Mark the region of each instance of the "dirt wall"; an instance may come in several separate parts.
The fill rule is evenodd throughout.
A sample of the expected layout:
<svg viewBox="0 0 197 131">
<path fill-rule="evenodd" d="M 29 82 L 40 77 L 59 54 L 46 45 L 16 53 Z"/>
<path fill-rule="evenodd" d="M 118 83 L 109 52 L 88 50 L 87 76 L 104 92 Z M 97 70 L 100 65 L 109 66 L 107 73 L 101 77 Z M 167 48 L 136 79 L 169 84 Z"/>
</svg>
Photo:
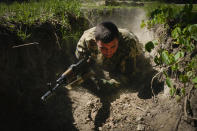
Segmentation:
<svg viewBox="0 0 197 131">
<path fill-rule="evenodd" d="M 49 22 L 41 24 L 37 24 L 29 26 L 19 23 L 5 23 L 0 25 L 0 80 L 1 86 L 0 91 L 2 104 L 0 113 L 2 122 L 0 130 L 26 130 L 30 131 L 37 130 L 76 130 L 73 124 L 71 104 L 72 105 L 70 100 L 67 96 L 67 91 L 64 89 L 59 89 L 61 90 L 59 94 L 57 93 L 58 97 L 54 97 L 47 104 L 42 102 L 40 98 L 48 89 L 46 85 L 47 82 L 54 82 L 59 74 L 66 70 L 71 63 L 75 62 L 74 51 L 78 38 L 68 37 L 64 40 L 59 28 L 61 25 L 54 25 Z M 71 26 L 72 30 L 64 29 L 68 30 L 68 34 L 76 32 L 75 28 L 84 30 L 87 26 L 85 19 L 82 18 L 77 20 L 71 19 Z M 22 40 L 17 34 L 17 30 L 11 29 L 9 25 L 20 26 L 27 29 L 27 32 L 32 35 L 27 40 Z M 39 44 L 29 44 L 36 41 Z"/>
</svg>

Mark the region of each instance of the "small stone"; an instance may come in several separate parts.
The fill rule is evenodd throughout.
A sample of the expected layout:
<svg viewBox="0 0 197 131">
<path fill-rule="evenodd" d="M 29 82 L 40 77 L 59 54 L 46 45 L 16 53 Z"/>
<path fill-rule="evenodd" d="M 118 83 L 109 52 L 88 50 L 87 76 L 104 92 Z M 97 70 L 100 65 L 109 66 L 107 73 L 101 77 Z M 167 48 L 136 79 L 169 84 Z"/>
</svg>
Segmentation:
<svg viewBox="0 0 197 131">
<path fill-rule="evenodd" d="M 99 127 L 99 131 L 102 131 L 102 127 Z"/>
<path fill-rule="evenodd" d="M 147 113 L 147 116 L 151 116 L 151 113 Z"/>
<path fill-rule="evenodd" d="M 161 128 L 165 127 L 164 126 L 163 123 L 160 127 Z"/>
<path fill-rule="evenodd" d="M 136 118 L 136 121 L 143 121 L 143 117 L 140 116 Z"/>
<path fill-rule="evenodd" d="M 144 131 L 145 127 L 144 125 L 140 124 L 138 124 L 137 129 L 137 131 Z"/>
</svg>

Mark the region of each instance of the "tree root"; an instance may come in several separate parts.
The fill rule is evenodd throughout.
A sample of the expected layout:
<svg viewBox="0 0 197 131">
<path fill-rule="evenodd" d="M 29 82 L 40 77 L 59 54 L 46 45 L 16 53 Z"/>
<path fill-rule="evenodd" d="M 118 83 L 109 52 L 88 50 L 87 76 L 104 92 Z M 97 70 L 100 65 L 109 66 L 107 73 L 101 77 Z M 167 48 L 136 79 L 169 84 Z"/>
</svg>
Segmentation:
<svg viewBox="0 0 197 131">
<path fill-rule="evenodd" d="M 194 87 L 192 86 L 188 94 L 185 98 L 184 103 L 184 117 L 187 119 L 193 120 L 197 120 L 197 118 L 189 116 L 187 110 L 188 112 L 188 106 L 189 106 L 191 105 L 188 105 L 188 101 L 189 103 L 191 95 L 191 91 L 192 91 Z"/>
<path fill-rule="evenodd" d="M 38 45 L 40 43 L 36 42 L 32 42 L 34 43 L 21 44 L 21 45 L 14 46 L 11 48 L 15 48 L 22 47 L 32 45 Z"/>
<path fill-rule="evenodd" d="M 183 114 L 182 112 L 176 122 L 176 124 L 174 130 L 174 131 L 178 131 L 178 128 Z"/>
</svg>

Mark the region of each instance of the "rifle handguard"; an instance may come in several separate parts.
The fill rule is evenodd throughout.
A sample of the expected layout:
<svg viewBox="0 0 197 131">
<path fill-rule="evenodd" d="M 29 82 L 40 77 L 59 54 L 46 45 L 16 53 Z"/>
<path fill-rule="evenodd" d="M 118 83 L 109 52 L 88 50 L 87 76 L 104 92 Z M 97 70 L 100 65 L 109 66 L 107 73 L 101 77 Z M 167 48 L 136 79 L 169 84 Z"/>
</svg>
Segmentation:
<svg viewBox="0 0 197 131">
<path fill-rule="evenodd" d="M 84 58 L 80 60 L 80 61 L 75 64 L 72 64 L 61 76 L 61 77 L 56 80 L 56 84 L 55 87 L 46 92 L 41 98 L 41 99 L 45 101 L 48 97 L 50 97 L 57 88 L 63 84 L 66 83 L 68 84 L 70 81 L 72 84 L 76 83 L 76 82 L 72 83 L 73 82 L 75 77 L 78 75 L 80 75 L 87 71 L 87 70 L 90 66 L 91 65 L 93 64 L 93 61 L 90 60 L 90 57 L 86 57 L 88 58 Z M 77 82 L 80 83 L 84 80 L 83 79 L 79 79 Z"/>
</svg>

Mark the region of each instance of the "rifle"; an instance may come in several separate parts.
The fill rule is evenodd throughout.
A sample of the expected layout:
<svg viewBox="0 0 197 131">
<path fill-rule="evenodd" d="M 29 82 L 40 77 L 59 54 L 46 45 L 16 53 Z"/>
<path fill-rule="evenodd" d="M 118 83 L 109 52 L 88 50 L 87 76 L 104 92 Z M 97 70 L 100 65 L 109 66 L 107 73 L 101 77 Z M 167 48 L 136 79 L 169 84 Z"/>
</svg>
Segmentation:
<svg viewBox="0 0 197 131">
<path fill-rule="evenodd" d="M 46 99 L 47 99 L 52 95 L 53 95 L 56 90 L 61 86 L 66 83 L 67 83 L 67 86 L 65 86 L 69 88 L 75 85 L 77 85 L 83 82 L 84 80 L 85 79 L 90 75 L 92 74 L 89 72 L 90 73 L 86 73 L 87 71 L 87 70 L 90 66 L 92 63 L 93 65 L 93 63 L 90 57 L 86 57 L 82 59 L 75 64 L 72 64 L 61 76 L 57 79 L 54 87 L 52 89 L 51 87 L 51 83 L 48 84 L 48 86 L 50 86 L 49 92 L 48 90 L 41 98 L 41 100 L 46 101 Z M 81 75 L 81 77 L 77 77 L 77 75 Z M 84 73 L 86 74 L 83 75 L 83 73 Z"/>
</svg>

